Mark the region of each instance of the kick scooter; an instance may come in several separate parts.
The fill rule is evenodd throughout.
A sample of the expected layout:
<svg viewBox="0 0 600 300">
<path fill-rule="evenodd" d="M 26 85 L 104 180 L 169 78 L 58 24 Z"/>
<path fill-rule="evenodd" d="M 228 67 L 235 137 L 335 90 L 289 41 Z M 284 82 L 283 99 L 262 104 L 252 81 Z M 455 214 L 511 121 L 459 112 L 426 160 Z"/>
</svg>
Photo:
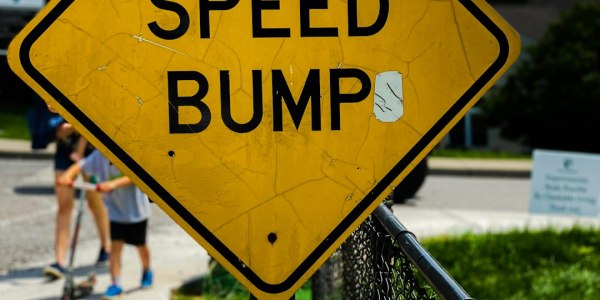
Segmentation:
<svg viewBox="0 0 600 300">
<path fill-rule="evenodd" d="M 71 186 L 80 193 L 77 199 L 77 208 L 75 225 L 70 248 L 70 255 L 67 269 L 66 270 L 65 282 L 62 295 L 61 300 L 69 300 L 81 298 L 90 295 L 93 291 L 94 286 L 96 282 L 96 276 L 93 272 L 88 275 L 87 279 L 77 284 L 74 281 L 73 266 L 77 243 L 79 234 L 86 196 L 86 191 L 91 190 L 96 190 L 95 178 L 92 178 L 90 183 L 84 182 L 75 182 Z"/>
</svg>

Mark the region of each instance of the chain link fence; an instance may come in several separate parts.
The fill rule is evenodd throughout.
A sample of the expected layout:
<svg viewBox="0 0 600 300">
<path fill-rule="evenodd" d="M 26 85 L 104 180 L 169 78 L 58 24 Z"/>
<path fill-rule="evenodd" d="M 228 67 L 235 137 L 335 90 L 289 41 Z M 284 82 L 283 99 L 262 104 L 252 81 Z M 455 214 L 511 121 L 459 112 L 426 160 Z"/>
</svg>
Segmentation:
<svg viewBox="0 0 600 300">
<path fill-rule="evenodd" d="M 381 205 L 342 245 L 315 274 L 312 279 L 312 299 L 458 299 L 472 299 L 421 246 L 416 239 L 393 215 L 387 205 Z"/>
<path fill-rule="evenodd" d="M 328 300 L 347 299 L 355 300 L 368 299 L 396 299 L 400 300 L 441 299 L 463 300 L 472 299 L 416 240 L 415 236 L 405 228 L 389 209 L 389 205 L 381 204 L 319 269 L 301 290 L 308 289 L 298 299 Z M 178 292 L 183 295 L 201 295 L 209 299 L 244 299 L 248 293 L 237 280 L 215 261 L 211 261 L 211 272 L 181 287 Z M 249 299 L 257 299 L 251 294 Z"/>
</svg>

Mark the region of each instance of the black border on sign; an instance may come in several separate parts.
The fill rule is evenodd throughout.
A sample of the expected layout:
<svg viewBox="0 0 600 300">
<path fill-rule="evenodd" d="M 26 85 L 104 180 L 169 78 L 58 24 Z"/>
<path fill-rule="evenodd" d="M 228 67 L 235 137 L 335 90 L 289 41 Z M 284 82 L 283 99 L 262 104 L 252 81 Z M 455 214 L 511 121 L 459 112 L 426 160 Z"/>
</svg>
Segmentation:
<svg viewBox="0 0 600 300">
<path fill-rule="evenodd" d="M 240 259 L 218 239 L 198 220 L 103 131 L 64 95 L 35 68 L 30 60 L 29 54 L 34 42 L 45 32 L 75 0 L 61 0 L 25 38 L 19 52 L 20 60 L 25 72 L 56 100 L 74 117 L 147 185 L 176 213 L 194 230 L 219 252 L 222 256 L 255 286 L 265 293 L 280 293 L 290 289 L 340 237 L 345 230 L 362 214 L 393 181 L 432 141 L 449 123 L 502 68 L 506 64 L 509 54 L 509 44 L 506 35 L 493 21 L 470 0 L 458 0 L 497 40 L 500 50 L 497 58 L 494 62 L 438 121 L 368 194 L 334 229 L 290 275 L 285 281 L 277 284 L 271 284 L 264 281 L 255 273 L 242 263 Z"/>
</svg>

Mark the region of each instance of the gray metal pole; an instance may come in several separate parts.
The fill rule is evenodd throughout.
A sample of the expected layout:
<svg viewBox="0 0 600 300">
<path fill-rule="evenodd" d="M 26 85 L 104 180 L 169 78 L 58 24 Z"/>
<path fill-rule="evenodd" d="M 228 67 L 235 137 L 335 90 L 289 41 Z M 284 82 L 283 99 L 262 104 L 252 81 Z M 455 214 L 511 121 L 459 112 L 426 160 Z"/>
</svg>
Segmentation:
<svg viewBox="0 0 600 300">
<path fill-rule="evenodd" d="M 403 224 L 395 217 L 390 209 L 382 203 L 373 214 L 391 236 L 395 239 L 396 243 L 408 258 L 443 299 L 460 299 L 464 300 L 469 299 L 473 299 L 464 290 L 447 272 L 418 242 L 415 236 L 403 226 Z"/>
</svg>

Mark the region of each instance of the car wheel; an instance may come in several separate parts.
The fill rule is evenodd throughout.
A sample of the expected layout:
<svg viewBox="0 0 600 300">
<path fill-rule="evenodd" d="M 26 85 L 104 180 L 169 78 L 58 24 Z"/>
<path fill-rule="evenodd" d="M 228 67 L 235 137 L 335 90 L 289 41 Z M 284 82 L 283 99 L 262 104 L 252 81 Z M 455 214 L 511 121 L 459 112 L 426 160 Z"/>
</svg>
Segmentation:
<svg viewBox="0 0 600 300">
<path fill-rule="evenodd" d="M 405 203 L 409 199 L 414 197 L 424 182 L 428 171 L 427 157 L 425 157 L 395 188 L 394 188 L 392 196 L 394 203 L 400 204 Z"/>
</svg>

